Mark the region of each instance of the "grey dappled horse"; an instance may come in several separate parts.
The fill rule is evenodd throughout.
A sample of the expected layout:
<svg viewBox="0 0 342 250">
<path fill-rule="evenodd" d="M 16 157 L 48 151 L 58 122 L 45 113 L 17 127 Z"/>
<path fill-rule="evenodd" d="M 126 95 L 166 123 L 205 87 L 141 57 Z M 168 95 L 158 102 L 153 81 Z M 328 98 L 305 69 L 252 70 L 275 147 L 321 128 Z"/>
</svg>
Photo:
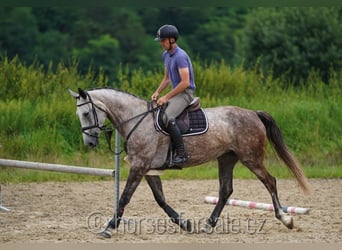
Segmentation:
<svg viewBox="0 0 342 250">
<path fill-rule="evenodd" d="M 269 174 L 263 163 L 267 137 L 281 160 L 285 163 L 294 175 L 305 194 L 310 192 L 310 186 L 296 160 L 287 147 L 281 134 L 280 130 L 271 116 L 265 112 L 249 110 L 234 106 L 222 106 L 205 109 L 209 123 L 209 128 L 207 132 L 201 135 L 185 137 L 184 142 L 190 158 L 184 167 L 196 166 L 214 159 L 218 160 L 219 186 L 219 199 L 203 230 L 204 232 L 215 226 L 220 215 L 228 199 L 233 192 L 232 175 L 235 164 L 239 161 L 256 175 L 270 193 L 274 207 L 276 217 L 288 228 L 293 229 L 293 218 L 283 212 L 278 197 L 275 178 Z M 125 92 L 108 88 L 102 88 L 85 91 L 79 88 L 77 93 L 70 90 L 71 95 L 77 100 L 77 115 L 80 120 L 82 128 L 84 144 L 93 147 L 97 146 L 99 142 L 99 134 L 105 127 L 104 123 L 107 117 L 125 141 L 125 147 L 129 163 L 131 165 L 126 185 L 121 195 L 118 208 L 114 215 L 101 235 L 107 238 L 111 237 L 111 230 L 118 227 L 124 212 L 123 211 L 144 176 L 153 193 L 155 199 L 159 206 L 167 213 L 170 218 L 184 230 L 191 231 L 192 227 L 189 220 L 182 219 L 178 213 L 166 203 L 163 192 L 161 180 L 158 175 L 145 175 L 149 170 L 160 168 L 166 160 L 170 141 L 169 137 L 157 131 L 154 126 L 154 114 L 155 108 L 151 109 L 150 102 Z"/>
</svg>

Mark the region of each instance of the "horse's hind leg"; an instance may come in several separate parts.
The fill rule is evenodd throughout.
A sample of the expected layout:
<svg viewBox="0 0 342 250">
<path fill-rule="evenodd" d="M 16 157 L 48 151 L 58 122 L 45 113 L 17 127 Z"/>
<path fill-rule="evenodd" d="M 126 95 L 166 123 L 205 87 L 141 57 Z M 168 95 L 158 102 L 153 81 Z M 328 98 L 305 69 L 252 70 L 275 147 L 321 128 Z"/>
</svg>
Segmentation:
<svg viewBox="0 0 342 250">
<path fill-rule="evenodd" d="M 179 225 L 182 229 L 190 232 L 191 230 L 191 225 L 190 221 L 181 219 L 180 215 L 174 210 L 166 203 L 165 198 L 163 192 L 161 180 L 159 176 L 145 176 L 145 178 L 153 193 L 155 199 L 159 206 L 166 212 L 173 222 Z"/>
<path fill-rule="evenodd" d="M 269 192 L 271 196 L 274 208 L 276 218 L 280 220 L 287 228 L 292 229 L 293 227 L 293 221 L 292 217 L 285 214 L 282 209 L 281 205 L 279 201 L 276 184 L 276 179 L 268 173 L 268 172 L 265 167 L 262 163 L 256 164 L 248 164 L 242 163 L 245 165 L 253 172 L 264 185 Z"/>
<path fill-rule="evenodd" d="M 234 152 L 230 152 L 218 158 L 219 181 L 219 198 L 217 203 L 210 217 L 207 222 L 201 230 L 203 232 L 209 232 L 211 227 L 215 227 L 217 223 L 219 217 L 222 211 L 225 206 L 228 199 L 233 191 L 233 170 L 235 165 L 238 159 Z"/>
</svg>

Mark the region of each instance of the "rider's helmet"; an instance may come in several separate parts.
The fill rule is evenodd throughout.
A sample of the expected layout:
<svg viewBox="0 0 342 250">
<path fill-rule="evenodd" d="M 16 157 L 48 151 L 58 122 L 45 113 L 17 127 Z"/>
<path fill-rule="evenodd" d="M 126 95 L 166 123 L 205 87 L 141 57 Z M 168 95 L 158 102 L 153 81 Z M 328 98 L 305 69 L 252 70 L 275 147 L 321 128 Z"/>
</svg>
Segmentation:
<svg viewBox="0 0 342 250">
<path fill-rule="evenodd" d="M 179 34 L 177 28 L 175 26 L 166 24 L 162 26 L 158 29 L 157 34 L 154 40 L 156 41 L 160 41 L 167 38 L 174 38 L 175 40 L 175 42 L 178 38 Z"/>
</svg>

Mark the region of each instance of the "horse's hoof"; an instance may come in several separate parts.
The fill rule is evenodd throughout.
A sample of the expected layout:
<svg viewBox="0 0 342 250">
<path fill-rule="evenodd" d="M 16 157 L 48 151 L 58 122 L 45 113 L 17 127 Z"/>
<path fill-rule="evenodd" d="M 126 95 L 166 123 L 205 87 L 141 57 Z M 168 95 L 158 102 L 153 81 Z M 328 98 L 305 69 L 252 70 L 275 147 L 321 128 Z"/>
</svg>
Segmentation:
<svg viewBox="0 0 342 250">
<path fill-rule="evenodd" d="M 107 229 L 102 232 L 98 234 L 98 236 L 103 238 L 107 238 L 107 239 L 112 237 L 111 231 Z"/>
<path fill-rule="evenodd" d="M 208 225 L 210 224 L 206 224 L 201 228 L 200 232 L 203 233 L 209 234 L 212 233 L 212 226 Z"/>
<path fill-rule="evenodd" d="M 285 226 L 289 229 L 293 229 L 294 227 L 294 222 L 292 216 L 284 216 L 282 221 Z"/>
<path fill-rule="evenodd" d="M 290 218 L 290 222 L 291 223 L 287 224 L 287 228 L 289 229 L 293 229 L 294 227 L 294 222 L 292 217 Z"/>
<path fill-rule="evenodd" d="M 192 226 L 190 221 L 188 220 L 184 220 L 180 223 L 180 227 L 184 230 L 188 232 L 191 232 L 192 230 Z"/>
</svg>

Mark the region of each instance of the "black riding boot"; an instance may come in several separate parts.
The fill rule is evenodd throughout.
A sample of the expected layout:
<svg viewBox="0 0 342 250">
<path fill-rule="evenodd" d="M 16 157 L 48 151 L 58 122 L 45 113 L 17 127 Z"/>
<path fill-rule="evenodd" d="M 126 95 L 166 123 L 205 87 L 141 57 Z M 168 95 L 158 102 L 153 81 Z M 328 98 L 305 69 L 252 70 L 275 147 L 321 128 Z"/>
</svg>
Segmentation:
<svg viewBox="0 0 342 250">
<path fill-rule="evenodd" d="M 175 147 L 177 153 L 175 157 L 173 157 L 172 162 L 174 164 L 182 164 L 186 162 L 187 162 L 188 158 L 184 145 L 182 136 L 180 131 L 174 119 L 171 119 L 168 124 L 167 131 L 169 132 L 171 139 L 172 142 Z"/>
</svg>

